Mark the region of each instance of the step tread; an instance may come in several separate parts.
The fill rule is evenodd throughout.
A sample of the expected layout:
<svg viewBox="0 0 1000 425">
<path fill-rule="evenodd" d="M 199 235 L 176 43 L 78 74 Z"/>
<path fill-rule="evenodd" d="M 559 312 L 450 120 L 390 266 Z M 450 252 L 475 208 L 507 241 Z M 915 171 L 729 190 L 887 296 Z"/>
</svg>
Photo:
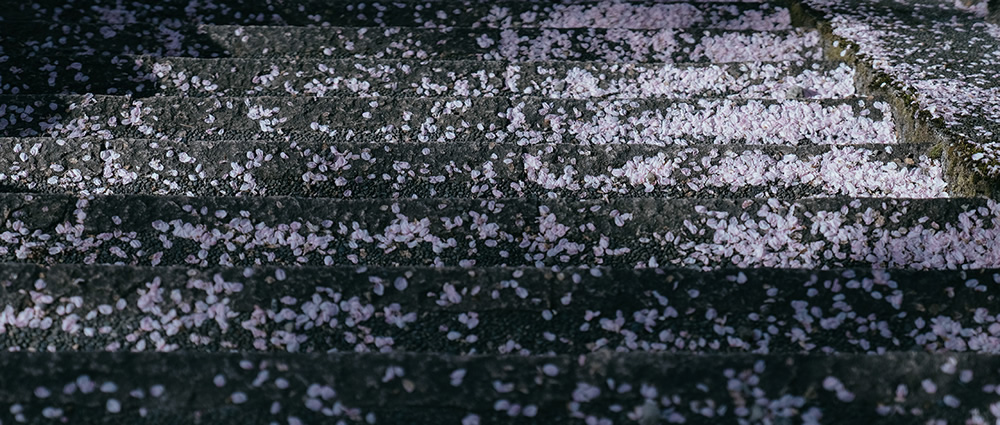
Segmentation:
<svg viewBox="0 0 1000 425">
<path fill-rule="evenodd" d="M 545 143 L 525 146 L 487 142 L 415 143 L 382 143 L 255 141 L 161 141 L 145 139 L 102 139 L 0 138 L 0 191 L 93 194 L 135 194 L 223 196 L 298 196 L 331 198 L 440 197 L 475 198 L 568 196 L 586 198 L 621 197 L 746 197 L 763 196 L 789 198 L 812 196 L 947 197 L 940 160 L 926 157 L 933 144 L 821 146 L 728 145 L 656 146 L 630 145 L 586 146 Z M 128 171 L 130 178 L 108 173 L 109 167 Z"/>
<path fill-rule="evenodd" d="M 854 95 L 854 71 L 847 64 L 815 61 L 714 64 L 608 64 L 600 62 L 570 62 L 552 61 L 529 63 L 459 60 L 271 59 L 228 58 L 220 59 L 157 58 L 139 56 L 127 58 L 50 58 L 0 65 L 0 94 L 76 93 L 199 96 L 238 95 L 272 96 L 277 95 L 315 96 L 348 95 L 409 97 L 533 95 L 556 98 L 734 97 L 739 98 L 836 98 Z"/>
<path fill-rule="evenodd" d="M 0 38 L 0 58 L 12 57 L 21 59 L 71 55 L 112 57 L 118 55 L 189 56 L 201 57 L 221 55 L 225 52 L 206 36 L 200 35 L 195 25 L 177 25 L 166 23 L 159 25 L 143 23 L 120 25 L 43 22 L 4 22 Z"/>
<path fill-rule="evenodd" d="M 428 2 L 419 4 L 398 2 L 313 2 L 300 9 L 301 3 L 292 6 L 280 5 L 236 4 L 213 8 L 176 4 L 158 8 L 120 7 L 131 12 L 130 18 L 147 22 L 158 23 L 173 19 L 189 22 L 224 24 L 308 25 L 329 24 L 348 26 L 408 26 L 431 27 L 476 26 L 497 27 L 553 27 L 580 26 L 614 28 L 679 28 L 694 27 L 765 30 L 790 28 L 790 16 L 787 9 L 764 3 L 680 3 L 604 2 L 576 4 L 546 4 L 504 1 L 495 3 L 475 2 Z M 110 19 L 85 7 L 62 9 L 57 13 L 49 9 L 34 9 L 31 4 L 18 7 L 5 13 L 6 23 L 35 20 L 51 22 L 55 17 L 60 21 L 109 23 Z"/>
<path fill-rule="evenodd" d="M 888 103 L 866 98 L 759 100 L 727 99 L 642 99 L 608 100 L 525 98 L 492 98 L 238 97 L 205 98 L 159 97 L 136 99 L 114 96 L 0 96 L 0 136 L 65 136 L 138 137 L 216 139 L 246 138 L 250 139 L 298 137 L 342 141 L 386 141 L 514 140 L 520 143 L 553 142 L 595 144 L 628 144 L 683 145 L 698 142 L 776 144 L 828 144 L 891 143 L 896 140 Z"/>
<path fill-rule="evenodd" d="M 818 30 L 793 27 L 788 3 L 694 2 L 375 1 L 283 3 L 236 0 L 101 4 L 99 0 L 29 0 L 0 16 L 0 350 L 0 424 L 25 422 L 184 423 L 327 423 L 640 423 L 802 422 L 807 423 L 987 423 L 985 416 L 999 417 L 1000 292 L 1000 203 L 992 199 L 949 197 L 946 156 L 938 143 L 900 143 L 913 128 L 894 128 L 900 101 L 860 94 L 866 77 L 833 59 Z"/>
<path fill-rule="evenodd" d="M 467 354 L 584 354 L 599 350 L 693 353 L 871 353 L 903 351 L 999 353 L 995 282 L 1000 284 L 1000 268 L 969 271 L 730 269 L 704 272 L 679 269 L 537 268 L 317 267 L 188 268 L 65 264 L 49 266 L 3 262 L 0 266 L 0 292 L 7 305 L 0 309 L 0 332 L 21 351 L 117 351 L 153 350 L 167 352 L 266 351 L 273 352 L 380 351 Z M 226 313 L 224 317 L 206 315 L 206 311 Z"/>
<path fill-rule="evenodd" d="M 340 200 L 281 197 L 247 198 L 207 198 L 131 195 L 99 196 L 89 200 L 62 195 L 0 194 L 6 238 L 0 246 L 0 261 L 88 263 L 238 265 L 266 264 L 459 265 L 464 267 L 502 265 L 600 265 L 634 267 L 676 266 L 716 268 L 729 266 L 811 268 L 866 266 L 922 269 L 1000 267 L 1000 257 L 985 246 L 1000 233 L 1000 206 L 994 200 L 971 198 L 932 199 L 822 198 L 789 201 L 774 199 L 663 199 L 555 200 L 501 199 Z"/>
<path fill-rule="evenodd" d="M 0 364 L 12 374 L 0 397 L 16 406 L 21 417 L 78 419 L 99 416 L 106 418 L 149 416 L 144 421 L 204 420 L 234 422 L 265 417 L 283 421 L 323 421 L 325 413 L 359 421 L 438 423 L 442 421 L 509 422 L 513 417 L 523 423 L 582 422 L 587 416 L 621 422 L 634 421 L 646 411 L 651 418 L 703 422 L 704 410 L 687 411 L 688 404 L 713 406 L 712 421 L 744 418 L 752 413 L 743 404 L 750 397 L 765 405 L 758 414 L 789 415 L 800 420 L 877 423 L 898 423 L 900 416 L 921 421 L 935 419 L 963 421 L 972 409 L 986 412 L 997 398 L 990 393 L 995 386 L 991 371 L 998 367 L 997 357 L 970 355 L 887 354 L 883 356 L 703 356 L 631 354 L 603 354 L 584 357 L 458 357 L 431 355 L 328 354 L 324 355 L 168 354 L 83 353 L 79 354 L 24 353 L 0 357 Z M 140 389 L 145 397 L 137 399 L 127 394 Z M 62 393 L 68 384 L 72 395 Z M 52 394 L 42 400 L 36 394 Z"/>
<path fill-rule="evenodd" d="M 289 27 L 203 25 L 200 30 L 235 57 L 342 57 L 444 59 L 498 59 L 524 61 L 553 60 L 600 60 L 610 62 L 724 62 L 798 60 L 820 60 L 822 55 L 816 30 L 778 30 L 774 31 L 708 30 L 544 29 L 421 28 Z"/>
</svg>

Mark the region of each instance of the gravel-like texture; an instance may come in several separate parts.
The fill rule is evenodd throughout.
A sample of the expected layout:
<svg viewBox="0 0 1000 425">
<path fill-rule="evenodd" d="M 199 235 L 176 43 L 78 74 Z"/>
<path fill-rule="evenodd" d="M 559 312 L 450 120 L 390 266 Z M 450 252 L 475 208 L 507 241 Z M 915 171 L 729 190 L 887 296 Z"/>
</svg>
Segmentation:
<svg viewBox="0 0 1000 425">
<path fill-rule="evenodd" d="M 960 1 L 916 0 L 899 1 L 803 0 L 803 4 L 824 23 L 824 32 L 830 35 L 830 56 L 851 60 L 872 71 L 864 79 L 864 92 L 892 92 L 903 101 L 902 114 L 917 114 L 939 132 L 949 145 L 946 150 L 950 161 L 955 163 L 954 182 L 963 193 L 980 193 L 996 195 L 1000 192 L 1000 65 L 1000 25 L 986 22 L 987 1 L 964 2 Z"/>
</svg>

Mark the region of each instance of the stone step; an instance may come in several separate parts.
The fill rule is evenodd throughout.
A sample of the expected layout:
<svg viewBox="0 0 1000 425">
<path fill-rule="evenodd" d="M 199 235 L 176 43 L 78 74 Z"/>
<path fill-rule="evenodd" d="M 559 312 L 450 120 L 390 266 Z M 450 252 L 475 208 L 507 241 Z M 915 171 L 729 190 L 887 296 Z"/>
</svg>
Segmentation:
<svg viewBox="0 0 1000 425">
<path fill-rule="evenodd" d="M 114 7 L 96 1 L 88 1 L 74 8 L 37 8 L 28 2 L 15 5 L 13 9 L 4 13 L 5 21 L 56 21 L 77 23 L 114 24 L 127 20 L 157 23 L 172 21 L 219 24 L 375 26 L 456 27 L 556 28 L 579 27 L 644 29 L 701 27 L 706 28 L 760 30 L 790 29 L 791 25 L 788 9 L 764 3 L 739 4 L 733 3 L 699 3 L 593 2 L 578 4 L 549 4 L 514 1 L 484 2 L 455 1 L 410 3 L 394 1 L 359 2 L 355 1 L 298 3 L 294 5 L 234 2 L 215 3 L 211 6 L 176 2 L 151 7 L 126 4 Z"/>
<path fill-rule="evenodd" d="M 0 400 L 12 408 L 0 414 L 5 419 L 42 423 L 53 420 L 76 423 L 94 420 L 154 423 L 247 423 L 273 419 L 274 423 L 324 423 L 335 419 L 352 423 L 483 424 L 506 423 L 709 423 L 749 421 L 766 417 L 797 423 L 849 423 L 890 424 L 907 422 L 986 423 L 984 416 L 997 409 L 995 370 L 1000 366 L 1000 357 L 983 355 L 895 353 L 881 356 L 725 355 L 614 354 L 605 352 L 585 357 L 454 356 L 429 354 L 282 354 L 14 353 L 0 357 L 0 365 L 9 375 L 0 386 Z"/>
<path fill-rule="evenodd" d="M 210 268 L 8 264 L 0 264 L 0 333 L 5 351 L 159 351 L 426 352 L 464 354 L 586 354 L 597 350 L 720 353 L 882 353 L 900 351 L 1000 353 L 1000 310 L 996 306 L 1000 270 L 929 271 L 842 269 L 824 271 L 777 269 L 722 270 L 709 272 L 672 269 L 591 269 L 371 267 Z"/>
<path fill-rule="evenodd" d="M 610 64 L 599 62 L 561 62 L 513 63 L 506 61 L 439 61 L 340 59 L 222 59 L 134 57 L 96 58 L 73 56 L 0 63 L 0 94 L 25 94 L 78 93 L 186 96 L 304 96 L 439 97 L 443 96 L 506 97 L 519 95 L 561 98 L 731 97 L 736 98 L 841 98 L 855 95 L 854 72 L 847 64 L 831 62 L 757 62 L 722 64 Z"/>
<path fill-rule="evenodd" d="M 383 98 L 231 97 L 209 98 L 160 97 L 137 99 L 119 96 L 66 96 L 0 96 L 0 136 L 179 138 L 201 140 L 263 139 L 286 140 L 291 137 L 304 140 L 372 142 L 441 141 L 461 140 L 530 143 L 627 144 L 684 145 L 695 143 L 738 143 L 790 145 L 823 144 L 896 143 L 895 132 L 888 104 L 867 98 L 768 100 L 717 99 L 674 100 L 670 99 L 605 100 L 526 98 Z"/>
<path fill-rule="evenodd" d="M 689 147 L 630 145 L 586 146 L 547 143 L 525 146 L 487 142 L 418 143 L 342 143 L 237 140 L 172 142 L 143 139 L 102 139 L 0 138 L 0 191 L 90 194 L 142 194 L 218 196 L 284 196 L 364 198 L 455 197 L 459 198 L 542 197 L 596 198 L 619 197 L 776 197 L 791 199 L 810 196 L 947 197 L 941 162 L 926 156 L 932 145 L 920 144 L 827 146 L 695 145 Z"/>
<path fill-rule="evenodd" d="M 552 200 L 506 199 L 337 200 L 284 197 L 240 198 L 100 196 L 89 199 L 63 195 L 0 194 L 0 214 L 4 227 L 0 237 L 0 260 L 37 263 L 118 263 L 128 265 L 315 265 L 354 264 L 374 266 L 421 265 L 476 267 L 533 265 L 538 267 L 560 265 L 626 267 L 684 266 L 708 269 L 733 266 L 798 268 L 861 267 L 923 269 L 1000 267 L 1000 254 L 989 245 L 1000 237 L 1000 206 L 994 200 L 973 198 L 895 200 L 872 198 L 826 198 L 789 201 L 774 199 L 666 199 Z"/>
<path fill-rule="evenodd" d="M 133 23 L 117 25 L 67 23 L 57 23 L 41 21 L 3 22 L 3 30 L 0 34 L 0 62 L 4 58 L 17 58 L 18 63 L 27 58 L 43 58 L 63 57 L 68 55 L 110 57 L 120 55 L 185 56 L 206 57 L 219 56 L 225 53 L 207 35 L 199 34 L 196 26 L 169 22 L 158 25 Z"/>
<path fill-rule="evenodd" d="M 716 30 L 640 30 L 587 28 L 573 29 L 500 29 L 457 27 L 448 29 L 391 27 L 288 27 L 203 25 L 199 30 L 236 57 L 284 57 L 458 59 L 504 60 L 519 61 L 584 60 L 615 62 L 725 62 L 819 60 L 822 54 L 818 33 L 814 30 L 744 31 Z"/>
<path fill-rule="evenodd" d="M 5 22 L 5 33 L 0 36 L 0 57 L 47 58 L 69 55 L 98 56 L 134 55 L 216 57 L 230 54 L 241 57 L 321 57 L 328 58 L 509 60 L 513 61 L 590 60 L 613 62 L 729 62 L 821 60 L 822 52 L 817 31 L 799 29 L 775 31 L 676 29 L 640 30 L 587 28 L 555 29 L 522 28 L 508 29 L 459 27 L 447 28 L 375 27 L 303 27 L 253 26 L 164 24 L 157 26 L 141 24 L 116 25 L 66 24 L 39 22 Z"/>
</svg>

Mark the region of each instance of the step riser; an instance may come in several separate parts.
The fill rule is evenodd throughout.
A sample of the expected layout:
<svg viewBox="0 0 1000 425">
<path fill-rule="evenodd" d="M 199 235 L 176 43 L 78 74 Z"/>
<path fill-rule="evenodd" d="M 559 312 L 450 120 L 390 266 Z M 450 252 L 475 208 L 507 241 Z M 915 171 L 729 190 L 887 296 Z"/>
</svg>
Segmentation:
<svg viewBox="0 0 1000 425">
<path fill-rule="evenodd" d="M 253 422 L 267 417 L 283 423 L 319 423 L 332 418 L 381 423 L 460 423 L 465 417 L 478 423 L 574 423 L 593 416 L 625 424 L 643 416 L 692 423 L 745 420 L 764 415 L 825 422 L 899 423 L 900 417 L 917 420 L 929 417 L 963 423 L 973 409 L 985 413 L 996 400 L 993 373 L 1000 365 L 995 357 L 914 355 L 814 357 L 802 356 L 764 356 L 698 357 L 653 355 L 520 358 L 464 358 L 420 355 L 360 356 L 351 354 L 318 356 L 190 355 L 132 355 L 91 353 L 72 356 L 49 354 L 14 355 L 0 359 L 0 365 L 11 373 L 3 392 L 3 401 L 17 404 L 14 413 L 3 412 L 3 418 L 66 419 L 101 417 L 111 420 L 137 419 L 170 421 Z M 121 414 L 107 414 L 109 404 Z M 141 389 L 143 398 L 128 395 Z"/>
<path fill-rule="evenodd" d="M 656 97 L 679 98 L 706 97 L 762 98 L 841 98 L 854 96 L 854 71 L 845 64 L 828 63 L 800 65 L 788 62 L 715 65 L 651 65 L 548 62 L 535 64 L 473 61 L 424 62 L 414 61 L 311 60 L 169 59 L 135 58 L 112 63 L 108 60 L 57 59 L 12 65 L 0 70 L 0 94 L 95 93 L 182 96 L 360 96 L 385 97 L 510 96 L 521 95 L 557 98 L 641 98 Z"/>
<path fill-rule="evenodd" d="M 758 146 L 721 148 L 710 146 L 679 148 L 617 145 L 600 148 L 550 144 L 527 146 L 484 143 L 412 144 L 303 143 L 238 141 L 173 143 L 148 140 L 52 139 L 0 139 L 0 189 L 8 191 L 91 194 L 137 194 L 219 196 L 292 196 L 337 198 L 436 197 L 481 198 L 562 196 L 592 198 L 611 197 L 734 197 L 774 196 L 786 198 L 828 196 L 947 197 L 940 162 L 926 158 L 929 145 L 863 146 L 831 149 L 827 147 L 771 148 Z M 127 169 L 130 174 L 126 179 L 114 172 Z M 112 152 L 118 156 L 106 162 Z"/>
<path fill-rule="evenodd" d="M 926 351 L 967 351 L 998 354 L 1000 319 L 990 285 L 1000 282 L 1000 271 L 951 272 L 791 271 L 774 269 L 708 272 L 569 269 L 557 272 L 534 269 L 489 269 L 483 270 L 404 268 L 207 269 L 70 266 L 41 267 L 32 265 L 4 264 L 0 276 L 4 303 L 0 305 L 0 334 L 5 335 L 4 350 L 57 351 L 294 351 L 389 351 L 498 354 L 583 354 L 602 348 L 624 351 L 754 353 Z"/>
<path fill-rule="evenodd" d="M 742 4 L 694 4 L 676 3 L 658 4 L 598 3 L 575 5 L 530 4 L 519 2 L 476 3 L 472 2 L 455 2 L 407 4 L 394 1 L 389 2 L 322 4 L 310 5 L 307 12 L 283 5 L 264 7 L 240 4 L 222 8 L 200 8 L 187 5 L 168 5 L 162 10 L 153 11 L 127 7 L 109 8 L 127 15 L 129 20 L 158 23 L 170 19 L 200 23 L 266 25 L 310 25 L 327 24 L 340 26 L 489 27 L 514 28 L 558 28 L 581 27 L 642 29 L 647 28 L 714 28 L 764 31 L 791 28 L 789 10 L 768 5 Z M 122 22 L 120 15 L 94 13 L 90 8 L 79 6 L 57 14 L 53 9 L 36 10 L 26 7 L 5 13 L 6 21 L 51 20 L 55 18 L 61 21 L 117 24 Z"/>
<path fill-rule="evenodd" d="M 142 137 L 219 140 L 238 139 L 286 139 L 291 136 L 304 141 L 400 142 L 492 141 L 524 144 L 541 143 L 686 145 L 691 143 L 816 144 L 895 143 L 895 134 L 887 103 L 855 99 L 833 100 L 788 100 L 784 101 L 709 99 L 696 101 L 670 100 L 626 100 L 612 101 L 486 98 L 391 99 L 351 98 L 271 98 L 267 97 L 202 99 L 178 98 L 150 98 L 134 100 L 103 96 L 90 99 L 78 96 L 0 97 L 0 135 L 19 137 L 35 136 L 72 137 L 97 136 L 104 138 Z"/>
<path fill-rule="evenodd" d="M 200 29 L 216 43 L 237 57 L 300 57 L 450 59 L 473 59 L 527 61 L 566 60 L 589 60 L 613 62 L 723 62 L 818 60 L 823 56 L 817 32 L 801 30 L 766 32 L 643 30 L 563 29 L 532 29 L 504 30 L 459 28 L 444 30 L 401 28 L 376 29 L 336 27 L 324 28 L 302 28 L 219 26 L 205 26 Z"/>
<path fill-rule="evenodd" d="M 613 62 L 660 62 L 675 63 L 698 62 L 796 61 L 822 59 L 822 48 L 816 31 L 794 30 L 766 32 L 710 30 L 540 29 L 518 29 L 460 28 L 434 29 L 395 27 L 380 28 L 356 27 L 282 27 L 205 25 L 197 28 L 179 24 L 154 28 L 127 26 L 115 30 L 105 26 L 64 26 L 56 24 L 11 23 L 10 34 L 0 38 L 0 55 L 29 58 L 74 55 L 132 55 L 217 57 L 229 54 L 238 57 L 298 57 L 397 59 L 460 59 L 526 61 L 564 60 L 589 60 Z"/>
<path fill-rule="evenodd" d="M 95 56 L 138 55 L 210 57 L 223 56 L 224 52 L 210 37 L 198 33 L 197 28 L 175 20 L 157 26 L 141 25 L 113 25 L 57 24 L 49 22 L 18 22 L 4 23 L 4 32 L 0 36 L 0 57 L 16 58 L 20 61 L 30 58 L 46 58 L 79 55 L 85 58 Z"/>
<path fill-rule="evenodd" d="M 790 202 L 775 200 L 682 200 L 628 199 L 607 201 L 451 200 L 372 201 L 316 200 L 297 198 L 243 198 L 101 197 L 88 201 L 65 196 L 4 194 L 0 200 L 9 233 L 0 248 L 0 261 L 91 263 L 229 265 L 275 264 L 460 265 L 464 267 L 502 265 L 604 265 L 608 266 L 775 267 L 808 268 L 847 266 L 915 268 L 1000 267 L 1000 255 L 987 246 L 1000 236 L 1000 206 L 991 200 L 967 199 L 906 201 L 821 199 Z"/>
</svg>

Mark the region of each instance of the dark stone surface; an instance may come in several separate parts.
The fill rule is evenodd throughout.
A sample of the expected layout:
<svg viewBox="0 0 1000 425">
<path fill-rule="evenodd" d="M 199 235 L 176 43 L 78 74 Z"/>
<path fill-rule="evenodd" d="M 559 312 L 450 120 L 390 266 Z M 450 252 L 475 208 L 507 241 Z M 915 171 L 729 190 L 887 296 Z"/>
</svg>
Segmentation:
<svg viewBox="0 0 1000 425">
<path fill-rule="evenodd" d="M 303 1 L 293 4 L 237 0 L 228 0 L 204 4 L 167 0 L 154 4 L 126 3 L 115 8 L 130 18 L 152 23 L 177 22 L 208 24 L 253 25 L 328 25 L 377 27 L 382 26 L 437 26 L 534 27 L 568 9 L 567 5 L 520 1 L 412 1 L 370 2 L 348 1 L 329 2 L 321 1 Z M 645 6 L 652 12 L 685 16 L 678 23 L 685 27 L 737 26 L 744 14 L 778 15 L 781 11 L 766 3 L 733 4 L 669 2 L 671 4 L 649 4 Z M 55 21 L 59 22 L 116 23 L 114 15 L 109 16 L 93 10 L 107 5 L 95 0 L 78 1 L 66 8 L 63 1 L 34 0 L 17 3 L 4 12 L 4 21 Z M 491 11 L 506 10 L 505 19 L 496 14 L 490 19 Z M 529 20 L 521 16 L 531 12 L 535 16 Z"/>
<path fill-rule="evenodd" d="M 840 149 L 870 149 L 870 157 L 821 177 L 830 181 L 873 164 L 887 170 L 924 171 L 925 154 L 951 161 L 987 146 L 994 121 L 985 107 L 944 130 L 969 139 L 942 149 L 942 120 L 907 103 L 955 83 L 976 107 L 993 102 L 995 47 L 979 41 L 993 28 L 936 0 L 812 1 L 829 8 L 822 43 L 814 31 L 783 26 L 752 32 L 757 17 L 784 14 L 766 4 L 620 4 L 628 10 L 692 10 L 716 24 L 694 19 L 667 30 L 644 18 L 619 24 L 590 20 L 584 28 L 532 29 L 560 7 L 538 2 L 394 2 L 390 5 L 313 1 L 290 7 L 281 2 L 167 0 L 151 3 L 33 0 L 0 11 L 0 135 L 1 171 L 0 206 L 0 423 L 463 423 L 609 424 L 986 423 L 1000 415 L 1000 313 L 997 309 L 1000 257 L 990 250 L 1000 236 L 1000 206 L 990 199 L 809 198 L 836 195 L 944 196 L 923 186 L 897 191 L 879 174 L 871 192 L 769 183 L 691 188 L 712 164 L 711 149 L 769 162 L 797 155 L 812 162 Z M 608 173 L 623 161 L 660 154 L 690 162 L 669 190 L 648 193 L 633 187 L 583 190 L 529 186 L 529 153 L 553 172 Z M 823 56 L 856 64 L 859 91 L 820 96 L 800 82 L 807 66 L 827 77 L 836 62 L 819 62 Z M 638 70 L 654 68 L 691 76 L 720 71 L 720 77 L 667 96 L 650 90 L 614 92 L 619 84 L 651 83 Z M 301 93 L 308 83 L 331 75 L 379 89 L 333 89 L 329 98 Z M 561 90 L 581 70 L 592 78 L 579 97 Z M 741 63 L 710 65 L 710 61 L 788 61 L 761 73 Z M 743 118 L 704 130 L 693 127 L 718 116 Z M 460 78 L 475 79 L 484 70 L 478 92 L 462 92 Z M 855 28 L 883 31 L 870 46 Z M 310 170 L 331 170 L 327 179 L 307 184 Z M 598 12 L 609 5 L 585 1 L 580 8 Z M 956 191 L 969 192 L 970 182 L 956 178 Z M 374 77 L 375 68 L 409 71 Z M 455 176 L 430 184 L 442 168 Z M 283 26 L 327 21 L 334 27 Z M 805 183 L 809 166 L 792 172 Z M 667 116 L 685 116 L 671 128 Z"/>
<path fill-rule="evenodd" d="M 533 29 L 527 28 L 512 30 L 465 28 L 431 29 L 425 28 L 400 28 L 388 30 L 347 27 L 296 27 L 230 26 L 218 25 L 201 28 L 213 41 L 236 57 L 312 57 L 345 58 L 350 57 L 440 59 L 497 59 L 524 61 L 555 60 L 600 60 L 618 62 L 713 62 L 706 49 L 696 47 L 728 41 L 737 55 L 728 61 L 762 60 L 761 56 L 770 49 L 750 48 L 762 44 L 776 44 L 771 60 L 794 60 L 819 59 L 821 49 L 815 37 L 809 36 L 805 30 L 781 30 L 763 33 L 747 30 L 630 30 L 585 28 L 581 29 Z M 740 45 L 748 49 L 743 56 L 738 55 Z M 652 48 L 654 39 L 664 48 Z M 489 38 L 491 43 L 482 44 L 478 39 Z"/>
<path fill-rule="evenodd" d="M 138 55 L 214 57 L 225 53 L 209 38 L 200 34 L 195 26 L 177 24 L 125 23 L 111 25 L 79 23 L 58 23 L 39 21 L 5 22 L 0 36 L 0 56 L 23 58 L 53 59 L 80 56 L 97 56 L 109 58 L 118 55 Z"/>
<path fill-rule="evenodd" d="M 897 115 L 917 119 L 924 130 L 913 132 L 919 138 L 906 140 L 928 142 L 928 135 L 939 141 L 948 163 L 950 182 L 956 193 L 996 196 L 1000 193 L 1000 151 L 996 142 L 1000 129 L 1000 101 L 997 72 L 1000 67 L 1000 29 L 973 11 L 959 9 L 956 2 L 942 2 L 930 0 L 913 0 L 909 2 L 836 0 L 792 2 L 793 16 L 805 23 L 819 22 L 829 57 L 847 60 L 856 65 L 863 77 L 859 81 L 860 91 L 896 98 Z"/>
<path fill-rule="evenodd" d="M 730 97 L 743 98 L 776 97 L 766 88 L 787 89 L 800 80 L 805 82 L 798 87 L 815 92 L 801 97 L 841 97 L 822 93 L 819 87 L 808 86 L 809 76 L 816 75 L 837 82 L 851 78 L 837 62 L 793 61 L 769 63 L 685 64 L 635 64 L 568 61 L 539 62 L 529 65 L 506 61 L 461 60 L 448 61 L 369 59 L 292 59 L 200 58 L 136 56 L 96 57 L 77 56 L 33 59 L 0 63 L 0 94 L 133 94 L 136 98 L 154 95 L 179 96 L 346 96 L 362 94 L 377 97 L 449 97 L 463 92 L 459 85 L 466 84 L 468 97 L 522 95 L 559 98 L 706 97 Z M 596 95 L 590 85 L 601 91 Z M 154 72 L 154 67 L 168 70 Z M 777 93 L 780 99 L 787 93 Z"/>
<path fill-rule="evenodd" d="M 455 353 L 585 354 L 603 348 L 632 351 L 727 353 L 880 353 L 886 351 L 969 351 L 994 354 L 1000 352 L 994 284 L 1000 283 L 1000 270 L 959 271 L 730 269 L 707 272 L 672 269 L 589 269 L 368 267 L 208 268 L 63 265 L 45 266 L 8 263 L 0 265 L 0 297 L 9 308 L 0 320 L 5 339 L 0 349 L 30 351 L 101 351 L 115 346 L 122 350 L 245 351 L 351 352 L 356 350 Z M 62 327 L 70 314 L 58 308 L 72 302 L 79 328 Z M 324 319 L 317 319 L 313 313 L 323 302 L 340 306 Z M 29 313 L 36 319 L 53 321 L 47 329 L 14 318 Z M 277 343 L 287 331 L 306 338 L 297 344 Z M 206 317 L 205 310 L 224 306 L 225 320 Z M 161 299 L 152 310 L 147 304 L 149 291 L 159 291 Z M 413 316 L 400 323 L 390 320 L 391 311 Z M 375 344 L 371 337 L 392 338 L 388 345 Z M 251 325 L 245 324 L 262 312 L 267 319 Z M 369 315 L 358 317 L 355 309 L 371 309 Z M 447 295 L 452 289 L 459 299 L 450 301 Z M 274 318 L 287 312 L 295 317 Z M 150 318 L 159 324 L 150 329 Z"/>
<path fill-rule="evenodd" d="M 896 353 L 879 356 L 714 356 L 619 354 L 606 352 L 579 359 L 568 357 L 461 357 L 411 354 L 379 355 L 336 354 L 316 355 L 63 353 L 7 354 L 0 356 L 0 366 L 10 372 L 0 388 L 0 403 L 17 406 L 14 414 L 5 409 L 0 414 L 5 422 L 14 422 L 18 416 L 29 423 L 47 423 L 43 413 L 72 423 L 102 416 L 102 423 L 220 423 L 302 420 L 306 423 L 330 420 L 423 423 L 457 422 L 474 413 L 485 423 L 584 423 L 589 416 L 623 422 L 634 408 L 664 422 L 708 423 L 769 418 L 777 422 L 865 423 L 883 424 L 931 420 L 964 421 L 983 416 L 999 398 L 981 389 L 995 387 L 998 358 L 991 356 Z M 113 391 L 84 393 L 76 382 L 101 386 L 113 381 Z M 451 372 L 460 369 L 467 371 L 458 386 L 452 385 Z M 108 399 L 119 401 L 120 413 L 106 413 Z M 221 389 L 212 383 L 218 374 L 227 378 Z M 389 366 L 404 374 L 400 378 L 385 374 Z M 555 376 L 545 375 L 546 365 L 557 368 Z M 64 385 L 75 384 L 73 394 L 64 394 Z M 129 397 L 128 392 L 142 390 L 143 398 Z M 275 385 L 280 378 L 288 384 L 282 389 Z M 269 411 L 275 401 L 280 405 L 275 414 Z M 152 386 L 159 386 L 155 397 L 151 394 Z M 529 404 L 534 414 L 524 415 Z M 948 407 L 957 400 L 961 408 Z"/>
<path fill-rule="evenodd" d="M 169 142 L 146 139 L 33 139 L 0 138 L 0 170 L 10 173 L 0 177 L 0 191 L 19 192 L 92 194 L 99 193 L 219 196 L 230 195 L 256 195 L 343 198 L 447 198 L 548 197 L 550 193 L 581 198 L 632 197 L 705 198 L 735 196 L 766 196 L 788 199 L 854 193 L 836 177 L 814 172 L 827 161 L 857 161 L 867 169 L 892 169 L 883 173 L 869 171 L 873 177 L 910 175 L 915 185 L 933 179 L 925 169 L 931 144 L 821 146 L 730 145 L 655 146 L 631 145 L 586 146 L 548 143 L 525 145 L 479 141 L 440 143 L 341 143 L 309 140 L 281 141 L 230 140 Z M 746 162 L 759 163 L 767 176 L 751 182 L 740 182 L 725 163 L 743 155 Z M 102 153 L 109 150 L 121 156 L 115 160 L 116 167 L 137 172 L 135 180 L 106 179 Z M 897 191 L 888 184 L 859 190 L 865 195 L 923 196 L 916 192 Z M 553 173 L 552 181 L 564 174 L 564 167 L 571 167 L 573 175 L 560 187 L 547 187 L 542 177 Z M 257 182 L 254 191 L 240 190 L 244 183 L 240 167 Z M 623 170 L 640 170 L 648 160 L 648 171 L 637 181 Z M 36 147 L 38 153 L 21 160 L 20 152 Z M 604 179 L 587 187 L 587 176 Z M 545 166 L 525 165 L 529 156 Z M 17 172 L 28 167 L 37 171 L 22 176 Z M 71 178 L 66 170 L 79 170 L 79 177 Z M 196 160 L 181 160 L 181 152 Z M 406 169 L 399 169 L 398 160 L 406 162 Z"/>
<path fill-rule="evenodd" d="M 4 243 L 3 261 L 84 262 L 139 264 L 277 264 L 458 265 L 611 265 L 632 267 L 654 262 L 695 267 L 749 266 L 812 267 L 868 266 L 914 268 L 989 267 L 997 262 L 983 244 L 995 239 L 997 203 L 981 199 L 805 199 L 793 202 L 774 200 L 621 199 L 581 201 L 513 199 L 330 200 L 283 197 L 263 198 L 111 196 L 86 200 L 60 195 L 0 194 L 0 214 L 9 229 L 39 235 Z M 733 237 L 722 231 L 741 225 L 756 229 L 751 239 Z M 293 233 L 316 240 L 309 244 L 283 236 Z M 620 214 L 632 214 L 633 219 L 621 219 Z"/>
<path fill-rule="evenodd" d="M 485 97 L 481 98 L 395 98 L 375 99 L 364 97 L 225 97 L 213 98 L 159 97 L 132 99 L 119 96 L 16 95 L 0 97 L 0 104 L 7 112 L 0 135 L 10 137 L 56 136 L 61 137 L 146 138 L 212 140 L 255 139 L 287 140 L 292 137 L 326 141 L 444 142 L 457 141 L 509 140 L 521 143 L 558 142 L 602 144 L 630 143 L 659 145 L 700 143 L 839 144 L 892 142 L 891 122 L 870 98 L 773 100 L 719 99 L 649 99 L 607 100 Z M 825 112 L 848 115 L 842 119 L 808 127 L 802 132 L 763 128 L 756 122 L 785 118 L 795 113 L 817 115 L 816 106 Z M 723 120 L 743 107 L 752 118 L 732 123 L 695 128 L 698 117 Z M 679 116 L 671 121 L 657 118 L 670 115 Z M 687 122 L 691 128 L 686 131 L 681 126 Z"/>
</svg>

